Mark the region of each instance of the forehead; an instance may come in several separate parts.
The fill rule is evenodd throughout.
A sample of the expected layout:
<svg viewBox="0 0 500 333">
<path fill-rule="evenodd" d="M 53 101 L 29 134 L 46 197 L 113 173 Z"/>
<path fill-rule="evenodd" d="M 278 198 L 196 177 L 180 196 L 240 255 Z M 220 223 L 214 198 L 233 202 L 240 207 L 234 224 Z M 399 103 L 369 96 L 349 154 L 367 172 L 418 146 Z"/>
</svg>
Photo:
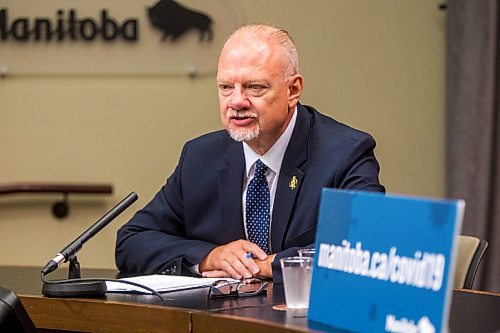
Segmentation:
<svg viewBox="0 0 500 333">
<path fill-rule="evenodd" d="M 283 56 L 278 46 L 271 43 L 239 40 L 228 42 L 222 51 L 219 59 L 217 79 L 225 79 L 231 77 L 245 75 L 254 75 L 265 74 L 271 77 L 275 75 L 282 75 L 284 66 Z"/>
</svg>

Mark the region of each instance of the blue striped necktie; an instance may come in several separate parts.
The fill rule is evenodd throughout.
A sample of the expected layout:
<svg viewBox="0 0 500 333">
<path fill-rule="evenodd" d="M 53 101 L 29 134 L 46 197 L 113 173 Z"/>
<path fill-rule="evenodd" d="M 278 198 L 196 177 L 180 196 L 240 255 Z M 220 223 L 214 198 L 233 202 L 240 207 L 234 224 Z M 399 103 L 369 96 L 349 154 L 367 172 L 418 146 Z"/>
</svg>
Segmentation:
<svg viewBox="0 0 500 333">
<path fill-rule="evenodd" d="M 268 254 L 270 253 L 269 248 L 270 209 L 270 195 L 269 188 L 265 174 L 268 168 L 259 158 L 256 163 L 255 173 L 247 188 L 246 199 L 246 218 L 247 230 L 249 241 L 259 246 L 262 250 Z"/>
</svg>

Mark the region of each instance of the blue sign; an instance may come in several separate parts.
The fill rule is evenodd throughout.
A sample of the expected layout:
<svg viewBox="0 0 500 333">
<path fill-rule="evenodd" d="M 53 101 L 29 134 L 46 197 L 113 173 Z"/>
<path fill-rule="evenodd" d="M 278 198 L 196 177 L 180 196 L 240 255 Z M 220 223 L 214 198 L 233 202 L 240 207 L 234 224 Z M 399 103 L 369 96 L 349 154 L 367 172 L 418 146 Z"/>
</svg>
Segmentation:
<svg viewBox="0 0 500 333">
<path fill-rule="evenodd" d="M 316 252 L 312 282 L 308 319 L 340 329 L 358 332 L 402 332 L 431 333 L 443 331 L 447 325 L 453 276 L 455 268 L 456 237 L 460 230 L 465 205 L 464 201 L 415 198 L 364 192 L 323 189 L 320 208 L 316 244 Z"/>
</svg>

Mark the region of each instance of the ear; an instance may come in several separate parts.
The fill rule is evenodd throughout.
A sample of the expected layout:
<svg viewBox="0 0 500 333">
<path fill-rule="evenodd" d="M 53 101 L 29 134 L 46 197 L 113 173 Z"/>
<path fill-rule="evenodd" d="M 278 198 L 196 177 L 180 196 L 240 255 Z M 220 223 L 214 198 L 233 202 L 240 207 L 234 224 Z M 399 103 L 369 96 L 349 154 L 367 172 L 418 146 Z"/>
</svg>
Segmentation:
<svg viewBox="0 0 500 333">
<path fill-rule="evenodd" d="M 288 105 L 289 109 L 294 109 L 297 104 L 300 98 L 303 87 L 303 78 L 300 74 L 296 74 L 289 78 L 289 90 Z"/>
</svg>

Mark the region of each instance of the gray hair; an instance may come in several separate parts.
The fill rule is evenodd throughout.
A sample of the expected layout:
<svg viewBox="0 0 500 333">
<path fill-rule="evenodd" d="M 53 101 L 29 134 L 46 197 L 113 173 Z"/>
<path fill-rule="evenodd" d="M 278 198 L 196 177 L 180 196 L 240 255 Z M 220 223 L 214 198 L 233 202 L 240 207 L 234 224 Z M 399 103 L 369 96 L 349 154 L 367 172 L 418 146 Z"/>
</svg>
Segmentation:
<svg viewBox="0 0 500 333">
<path fill-rule="evenodd" d="M 223 48 L 232 40 L 237 37 L 243 37 L 252 42 L 275 42 L 280 46 L 284 60 L 285 67 L 284 69 L 285 79 L 287 79 L 293 75 L 299 73 L 299 60 L 297 51 L 293 40 L 287 31 L 267 24 L 249 24 L 241 27 L 232 33 L 224 43 Z"/>
</svg>

